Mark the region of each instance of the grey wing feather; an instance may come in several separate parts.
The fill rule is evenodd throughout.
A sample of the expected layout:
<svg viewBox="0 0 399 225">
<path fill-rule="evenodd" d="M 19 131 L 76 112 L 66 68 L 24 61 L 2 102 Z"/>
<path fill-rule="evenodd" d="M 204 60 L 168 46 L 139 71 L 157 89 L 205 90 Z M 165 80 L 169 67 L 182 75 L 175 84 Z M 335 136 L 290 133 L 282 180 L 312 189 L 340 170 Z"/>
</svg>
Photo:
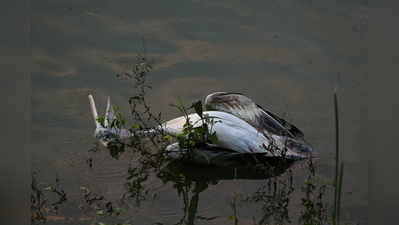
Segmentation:
<svg viewBox="0 0 399 225">
<path fill-rule="evenodd" d="M 214 92 L 216 93 L 208 95 L 205 100 L 206 107 L 211 110 L 218 110 L 227 112 L 232 114 L 246 121 L 253 126 L 259 130 L 274 134 L 281 135 L 288 135 L 294 138 L 298 138 L 302 139 L 304 137 L 303 132 L 293 125 L 280 117 L 269 111 L 265 110 L 260 106 L 256 104 L 250 99 L 244 95 L 239 93 Z"/>
<path fill-rule="evenodd" d="M 304 135 L 302 131 L 298 128 L 292 124 L 288 122 L 282 118 L 271 112 L 263 109 L 261 106 L 257 105 L 263 112 L 259 117 L 258 121 L 263 121 L 263 126 L 267 126 L 275 128 L 276 132 L 280 133 L 286 131 L 287 131 L 295 138 L 304 138 Z M 274 118 L 271 121 L 270 118 Z"/>
</svg>

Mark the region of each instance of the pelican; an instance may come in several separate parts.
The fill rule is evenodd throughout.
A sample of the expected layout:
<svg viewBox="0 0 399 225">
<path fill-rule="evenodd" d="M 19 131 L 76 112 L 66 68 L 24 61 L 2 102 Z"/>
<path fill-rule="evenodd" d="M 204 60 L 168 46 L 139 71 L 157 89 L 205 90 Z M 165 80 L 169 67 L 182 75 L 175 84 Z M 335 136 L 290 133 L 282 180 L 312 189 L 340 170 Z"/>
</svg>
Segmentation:
<svg viewBox="0 0 399 225">
<path fill-rule="evenodd" d="M 215 149 L 226 149 L 237 153 L 262 154 L 269 157 L 284 157 L 292 159 L 300 159 L 307 158 L 312 151 L 310 145 L 305 142 L 303 133 L 296 127 L 268 111 L 263 109 L 246 96 L 238 93 L 216 92 L 209 95 L 205 98 L 205 110 L 202 115 L 208 118 L 212 118 L 211 131 L 216 133 L 217 143 L 209 144 L 210 147 L 215 147 Z M 133 135 L 129 130 L 121 128 L 113 128 L 109 127 L 109 121 L 113 121 L 114 117 L 109 97 L 108 96 L 104 122 L 102 125 L 98 120 L 98 115 L 93 96 L 89 94 L 89 100 L 93 117 L 96 125 L 95 135 L 105 147 L 113 138 L 124 139 L 128 138 Z M 186 116 L 182 116 L 165 122 L 156 128 L 142 132 L 142 134 L 154 132 L 159 129 L 172 136 L 176 136 L 182 133 L 187 119 L 195 127 L 203 126 L 204 121 L 197 113 L 193 113 Z M 178 143 L 170 144 L 166 149 L 167 152 L 180 152 L 180 147 Z"/>
</svg>

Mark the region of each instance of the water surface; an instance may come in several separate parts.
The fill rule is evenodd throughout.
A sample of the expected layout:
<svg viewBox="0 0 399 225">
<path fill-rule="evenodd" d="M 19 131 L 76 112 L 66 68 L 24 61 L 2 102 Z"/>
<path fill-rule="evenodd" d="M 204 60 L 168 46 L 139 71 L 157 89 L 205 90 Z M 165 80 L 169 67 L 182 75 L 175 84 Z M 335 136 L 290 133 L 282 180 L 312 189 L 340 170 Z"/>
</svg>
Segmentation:
<svg viewBox="0 0 399 225">
<path fill-rule="evenodd" d="M 231 91 L 244 93 L 262 106 L 286 118 L 304 131 L 306 139 L 315 147 L 319 157 L 315 162 L 318 177 L 328 183 L 332 180 L 334 169 L 334 151 L 333 92 L 339 74 L 338 88 L 341 119 L 341 147 L 345 165 L 342 219 L 367 225 L 367 154 L 361 141 L 365 127 L 361 122 L 365 115 L 364 84 L 367 78 L 367 35 L 368 1 L 250 1 L 154 1 L 61 1 L 37 1 L 32 6 L 32 54 L 34 62 L 32 76 L 32 143 L 33 169 L 37 171 L 40 182 L 53 185 L 57 176 L 69 199 L 60 207 L 58 216 L 49 218 L 48 224 L 90 224 L 103 218 L 80 209 L 82 202 L 81 187 L 86 187 L 110 201 L 117 202 L 125 191 L 126 176 L 131 159 L 127 156 L 115 161 L 104 149 L 96 153 L 88 152 L 95 142 L 93 136 L 94 126 L 89 109 L 87 94 L 93 94 L 101 111 L 105 109 L 106 95 L 126 113 L 128 108 L 128 98 L 134 91 L 129 82 L 116 79 L 115 74 L 128 70 L 138 54 L 144 51 L 155 68 L 147 78 L 153 88 L 148 97 L 154 111 L 163 113 L 165 120 L 180 115 L 177 110 L 169 106 L 179 98 L 188 103 L 202 99 L 208 94 L 217 91 Z M 182 220 L 189 224 L 234 224 L 234 212 L 238 213 L 238 224 L 260 223 L 268 211 L 263 206 L 267 201 L 239 201 L 264 189 L 270 190 L 267 185 L 269 179 L 249 179 L 226 176 L 217 177 L 210 181 L 206 170 L 190 167 L 193 171 L 184 176 L 187 183 L 180 184 L 179 179 L 163 178 L 151 173 L 145 185 L 150 195 L 138 205 L 133 201 L 123 204 L 130 210 L 122 216 L 105 218 L 113 224 L 119 221 L 129 221 L 133 224 L 175 224 Z M 289 169 L 294 177 L 294 191 L 282 188 L 290 198 L 289 214 L 292 224 L 296 224 L 303 193 L 300 188 L 308 174 L 306 165 L 295 165 Z M 279 176 L 282 180 L 292 175 L 286 172 Z M 89 168 L 86 159 L 93 158 L 93 166 Z"/>
</svg>

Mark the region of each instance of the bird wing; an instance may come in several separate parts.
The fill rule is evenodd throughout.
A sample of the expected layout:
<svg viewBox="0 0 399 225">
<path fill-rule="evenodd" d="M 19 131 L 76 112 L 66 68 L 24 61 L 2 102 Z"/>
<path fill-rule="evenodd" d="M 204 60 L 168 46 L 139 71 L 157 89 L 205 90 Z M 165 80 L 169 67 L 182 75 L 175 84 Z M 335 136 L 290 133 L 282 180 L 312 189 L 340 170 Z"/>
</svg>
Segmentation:
<svg viewBox="0 0 399 225">
<path fill-rule="evenodd" d="M 304 136 L 303 132 L 293 125 L 280 117 L 269 111 L 265 110 L 260 106 L 256 104 L 250 99 L 244 95 L 239 93 L 219 93 L 215 95 L 211 94 L 209 98 L 207 97 L 205 104 L 206 107 L 211 109 L 218 110 L 230 113 L 244 120 L 253 126 L 257 129 L 261 131 L 266 131 L 273 134 L 282 135 L 287 134 L 295 138 L 303 138 Z"/>
<path fill-rule="evenodd" d="M 282 126 L 284 128 L 279 130 L 281 132 L 284 130 L 288 130 L 289 133 L 293 135 L 293 137 L 298 138 L 304 138 L 304 135 L 302 131 L 298 128 L 292 124 L 288 122 L 282 118 L 271 112 L 267 110 L 264 110 L 261 106 L 257 105 L 259 109 L 263 111 L 262 115 L 260 115 L 260 120 L 264 120 L 266 118 L 272 118 L 274 119 L 272 123 L 275 124 L 274 121 Z M 267 116 L 262 116 L 263 114 L 267 114 Z M 261 118 L 264 117 L 263 119 Z"/>
</svg>

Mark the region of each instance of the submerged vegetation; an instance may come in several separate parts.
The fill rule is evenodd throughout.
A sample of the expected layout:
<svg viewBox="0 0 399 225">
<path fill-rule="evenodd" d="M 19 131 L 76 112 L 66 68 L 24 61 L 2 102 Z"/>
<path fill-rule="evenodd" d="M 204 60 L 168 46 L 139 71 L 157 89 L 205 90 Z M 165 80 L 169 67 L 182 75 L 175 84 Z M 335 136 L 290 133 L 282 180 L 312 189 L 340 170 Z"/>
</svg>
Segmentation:
<svg viewBox="0 0 399 225">
<path fill-rule="evenodd" d="M 67 195 L 62 186 L 58 177 L 56 179 L 54 185 L 45 185 L 41 183 L 37 180 L 37 174 L 33 173 L 32 177 L 31 188 L 31 221 L 37 224 L 45 223 L 47 220 L 47 214 L 58 214 L 59 206 L 63 205 L 67 200 Z"/>
<path fill-rule="evenodd" d="M 234 193 L 230 202 L 231 214 L 224 223 L 237 225 L 241 224 L 240 209 L 247 206 L 256 207 L 262 216 L 253 217 L 252 225 L 265 225 L 269 224 L 278 225 L 288 224 L 315 225 L 340 224 L 340 211 L 342 187 L 343 163 L 339 161 L 338 101 L 335 92 L 334 99 L 336 130 L 336 173 L 333 185 L 321 181 L 316 174 L 316 169 L 312 158 L 300 163 L 307 165 L 303 168 L 308 174 L 300 189 L 302 197 L 299 204 L 293 205 L 292 200 L 292 195 L 296 190 L 294 172 L 290 167 L 296 163 L 285 160 L 267 159 L 250 156 L 240 157 L 223 154 L 218 158 L 218 164 L 226 166 L 211 165 L 207 166 L 187 163 L 193 157 L 205 157 L 200 149 L 205 148 L 207 143 L 218 143 L 215 133 L 212 129 L 212 125 L 218 121 L 203 114 L 202 102 L 198 101 L 186 107 L 182 101 L 172 106 L 185 116 L 186 120 L 182 134 L 172 138 L 157 127 L 162 125 L 163 119 L 161 113 L 154 113 L 146 97 L 151 88 L 147 83 L 147 78 L 152 69 L 145 56 L 139 55 L 131 71 L 116 76 L 132 82 L 136 93 L 128 99 L 130 112 L 133 123 L 130 127 L 116 106 L 113 110 L 116 118 L 109 122 L 105 117 L 98 118 L 101 124 L 107 123 L 116 128 L 127 127 L 132 134 L 137 134 L 154 128 L 156 132 L 149 132 L 144 139 L 141 135 L 133 135 L 127 142 L 122 142 L 117 139 L 113 139 L 107 149 L 112 158 L 119 159 L 124 155 L 131 155 L 131 159 L 125 180 L 124 193 L 118 202 L 107 200 L 103 195 L 95 193 L 86 187 L 81 187 L 80 204 L 79 209 L 85 212 L 89 219 L 78 224 L 114 225 L 118 224 L 128 225 L 139 224 L 129 217 L 128 212 L 133 208 L 139 208 L 143 202 L 156 198 L 156 193 L 149 182 L 155 176 L 165 184 L 171 183 L 182 201 L 184 215 L 173 224 L 180 225 L 186 224 L 191 225 L 215 221 L 222 221 L 219 215 L 209 217 L 198 214 L 198 206 L 201 194 L 211 186 L 216 185 L 223 179 L 252 179 L 260 180 L 263 184 L 253 193 Z M 48 216 L 56 213 L 59 205 L 67 201 L 66 194 L 60 187 L 58 178 L 55 186 L 43 187 L 39 184 L 35 176 L 33 176 L 31 197 L 32 215 L 33 224 L 45 223 Z M 183 160 L 173 160 L 166 156 L 165 148 L 173 142 L 177 142 L 183 155 Z M 188 115 L 195 112 L 201 119 L 201 126 L 194 126 L 190 121 Z M 334 202 L 331 210 L 326 197 L 330 192 L 334 188 Z M 46 197 L 49 192 L 58 196 L 59 200 L 50 204 Z M 90 150 L 94 155 L 102 149 L 96 148 Z M 153 221 L 156 225 L 170 224 L 160 221 Z M 90 157 L 87 161 L 90 168 L 94 165 Z M 296 214 L 289 213 L 295 207 Z"/>
</svg>

